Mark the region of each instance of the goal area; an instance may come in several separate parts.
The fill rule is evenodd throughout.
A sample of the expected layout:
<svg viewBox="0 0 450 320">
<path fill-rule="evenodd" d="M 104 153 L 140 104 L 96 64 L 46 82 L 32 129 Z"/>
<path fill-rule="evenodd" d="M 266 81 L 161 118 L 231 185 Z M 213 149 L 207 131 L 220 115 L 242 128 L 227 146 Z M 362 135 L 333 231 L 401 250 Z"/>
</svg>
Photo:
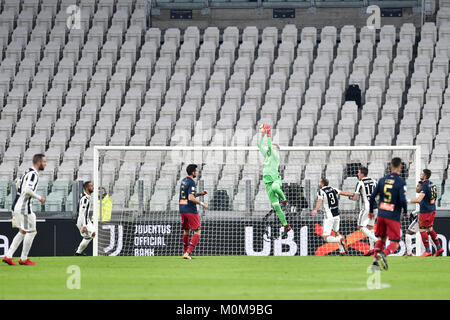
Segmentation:
<svg viewBox="0 0 450 320">
<path fill-rule="evenodd" d="M 208 211 L 198 206 L 201 223 L 201 239 L 193 255 L 306 256 L 339 255 L 337 243 L 325 243 L 322 238 L 323 224 L 323 209 L 315 216 L 310 214 L 316 203 L 319 180 L 324 177 L 329 180 L 329 185 L 344 191 L 354 192 L 358 181 L 357 174 L 360 166 L 368 166 L 369 176 L 377 180 L 389 172 L 389 162 L 394 157 L 401 157 L 403 164 L 401 175 L 407 183 L 407 198 L 416 196 L 415 187 L 420 176 L 421 164 L 420 146 L 280 146 L 280 173 L 283 183 L 282 187 L 288 201 L 288 206 L 284 208 L 287 220 L 294 230 L 282 238 L 283 227 L 272 210 L 262 178 L 264 158 L 256 146 L 205 147 L 188 146 L 95 146 L 93 158 L 93 199 L 99 199 L 99 188 L 103 188 L 112 203 L 112 207 L 103 200 L 93 202 L 93 222 L 98 235 L 94 239 L 94 256 L 181 256 L 183 252 L 181 221 L 179 210 L 180 181 L 187 176 L 186 167 L 191 163 L 198 165 L 197 192 L 206 190 L 208 195 L 198 198 L 209 206 Z M 364 255 L 369 249 L 369 240 L 356 226 L 361 203 L 340 195 L 339 201 L 340 221 L 340 233 L 346 236 L 350 256 Z M 411 219 L 402 216 L 402 241 L 395 255 L 403 255 L 405 251 L 404 235 Z M 413 245 L 416 255 L 423 251 L 420 235 Z M 417 208 L 415 204 L 408 204 L 409 213 Z"/>
</svg>

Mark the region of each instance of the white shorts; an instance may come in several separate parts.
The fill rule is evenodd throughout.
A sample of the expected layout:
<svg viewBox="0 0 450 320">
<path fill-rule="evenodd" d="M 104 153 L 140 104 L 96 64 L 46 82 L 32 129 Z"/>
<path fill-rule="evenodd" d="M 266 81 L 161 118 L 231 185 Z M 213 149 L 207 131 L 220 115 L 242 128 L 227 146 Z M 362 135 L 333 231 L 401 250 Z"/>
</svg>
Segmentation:
<svg viewBox="0 0 450 320">
<path fill-rule="evenodd" d="M 340 222 L 340 217 L 338 216 L 331 218 L 325 218 L 323 222 L 323 236 L 327 236 L 331 235 L 331 231 L 339 232 Z"/>
<path fill-rule="evenodd" d="M 375 223 L 376 218 L 376 214 L 374 211 L 374 218 L 372 219 L 371 220 L 368 216 L 369 211 L 368 210 L 362 209 L 359 214 L 358 217 L 357 225 L 362 227 L 371 226 L 373 227 Z"/>
<path fill-rule="evenodd" d="M 82 226 L 78 225 L 77 226 L 80 232 L 80 235 L 84 238 L 92 238 L 92 234 L 95 232 L 94 227 L 92 224 L 88 224 L 87 226 L 86 224 L 86 232 L 81 232 Z"/>
<path fill-rule="evenodd" d="M 26 232 L 36 231 L 36 217 L 35 213 L 25 214 L 18 212 L 13 212 L 12 217 L 12 227 L 21 229 Z"/>
<path fill-rule="evenodd" d="M 419 231 L 419 226 L 418 219 L 419 221 L 419 216 L 417 215 L 416 217 L 411 223 L 408 227 L 408 230 L 414 233 L 420 232 Z"/>
</svg>

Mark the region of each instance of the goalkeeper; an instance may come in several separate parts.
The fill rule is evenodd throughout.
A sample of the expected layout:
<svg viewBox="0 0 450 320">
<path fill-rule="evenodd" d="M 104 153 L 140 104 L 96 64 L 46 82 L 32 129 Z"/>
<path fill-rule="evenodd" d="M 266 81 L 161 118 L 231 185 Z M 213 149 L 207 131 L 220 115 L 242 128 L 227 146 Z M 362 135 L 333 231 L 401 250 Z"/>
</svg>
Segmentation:
<svg viewBox="0 0 450 320">
<path fill-rule="evenodd" d="M 285 215 L 281 207 L 280 202 L 285 206 L 287 203 L 286 197 L 282 190 L 282 181 L 278 171 L 280 163 L 279 147 L 275 144 L 272 145 L 271 136 L 271 129 L 269 125 L 261 125 L 260 127 L 261 135 L 258 142 L 258 147 L 264 157 L 263 176 L 263 181 L 265 184 L 267 194 L 270 202 L 284 228 L 283 236 L 286 236 L 288 231 L 292 229 L 287 222 Z M 267 135 L 267 148 L 263 146 L 263 140 L 265 135 Z"/>
</svg>

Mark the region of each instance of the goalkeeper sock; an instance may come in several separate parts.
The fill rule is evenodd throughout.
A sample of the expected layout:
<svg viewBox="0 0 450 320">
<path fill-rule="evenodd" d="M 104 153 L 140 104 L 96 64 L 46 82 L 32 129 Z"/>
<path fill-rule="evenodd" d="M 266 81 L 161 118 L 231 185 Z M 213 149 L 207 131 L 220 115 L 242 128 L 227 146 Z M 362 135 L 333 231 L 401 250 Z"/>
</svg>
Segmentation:
<svg viewBox="0 0 450 320">
<path fill-rule="evenodd" d="M 21 256 L 21 260 L 23 261 L 27 260 L 29 251 L 30 251 L 35 235 L 36 237 L 37 232 L 32 232 L 30 233 L 26 233 L 25 237 L 24 238 L 22 252 Z"/>
<path fill-rule="evenodd" d="M 183 234 L 183 245 L 184 253 L 186 253 L 186 251 L 187 251 L 189 247 L 189 242 L 190 244 L 189 239 L 190 241 L 189 237 L 190 238 L 189 234 L 185 234 L 184 236 Z"/>
<path fill-rule="evenodd" d="M 26 235 L 19 232 L 18 232 L 14 238 L 8 251 L 6 255 L 7 258 L 12 258 L 15 252 L 22 242 L 25 236 Z"/>
<path fill-rule="evenodd" d="M 272 186 L 272 190 L 283 202 L 286 201 L 286 197 L 282 190 L 280 185 L 278 183 L 274 183 Z"/>
<path fill-rule="evenodd" d="M 277 215 L 283 226 L 286 226 L 287 224 L 286 218 L 284 212 L 283 212 L 279 203 L 280 202 L 274 202 L 276 203 L 272 203 L 273 207 L 277 214 Z"/>
<path fill-rule="evenodd" d="M 84 251 L 89 244 L 91 240 L 92 239 L 87 240 L 89 239 L 83 239 L 80 243 L 80 244 L 76 252 L 80 254 Z"/>
<path fill-rule="evenodd" d="M 378 240 L 374 233 L 373 229 L 371 230 L 370 231 L 367 227 L 363 227 L 359 230 L 368 237 L 370 246 L 370 250 L 373 250 L 375 242 Z"/>
<path fill-rule="evenodd" d="M 194 234 L 192 237 L 189 247 L 187 251 L 189 254 L 193 252 L 195 248 L 199 241 L 200 235 L 195 233 Z"/>
<path fill-rule="evenodd" d="M 408 255 L 411 254 L 412 254 L 412 239 L 413 235 L 407 233 L 405 236 L 406 252 Z"/>
</svg>

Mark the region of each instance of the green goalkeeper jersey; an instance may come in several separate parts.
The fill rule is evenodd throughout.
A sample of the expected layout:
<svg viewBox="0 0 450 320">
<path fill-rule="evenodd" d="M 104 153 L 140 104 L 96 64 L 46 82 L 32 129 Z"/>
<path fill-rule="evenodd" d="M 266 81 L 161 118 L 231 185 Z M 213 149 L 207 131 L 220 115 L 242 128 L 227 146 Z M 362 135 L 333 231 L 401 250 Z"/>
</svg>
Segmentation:
<svg viewBox="0 0 450 320">
<path fill-rule="evenodd" d="M 278 169 L 280 164 L 280 158 L 279 153 L 272 148 L 272 142 L 270 137 L 267 138 L 267 148 L 263 146 L 263 137 L 260 137 L 258 143 L 258 147 L 264 157 L 263 174 L 263 179 L 264 183 L 269 183 L 281 179 Z"/>
</svg>

